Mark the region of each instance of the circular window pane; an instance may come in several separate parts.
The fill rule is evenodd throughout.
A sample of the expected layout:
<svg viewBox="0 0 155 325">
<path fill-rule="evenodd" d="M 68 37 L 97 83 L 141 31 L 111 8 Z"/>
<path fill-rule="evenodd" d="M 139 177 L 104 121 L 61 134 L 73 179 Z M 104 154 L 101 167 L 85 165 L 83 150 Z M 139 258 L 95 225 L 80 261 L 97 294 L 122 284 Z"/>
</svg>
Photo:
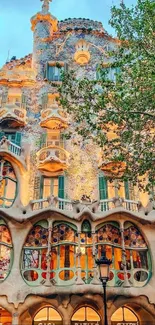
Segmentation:
<svg viewBox="0 0 155 325">
<path fill-rule="evenodd" d="M 74 272 L 70 270 L 64 270 L 60 272 L 59 275 L 60 279 L 66 281 L 71 280 L 74 276 Z"/>
<path fill-rule="evenodd" d="M 109 277 L 109 281 L 113 280 L 114 276 L 114 273 L 112 272 L 110 272 Z"/>
<path fill-rule="evenodd" d="M 124 281 L 124 273 L 119 272 L 117 275 L 120 280 Z M 128 279 L 132 276 L 130 275 L 132 274 L 128 273 L 127 274 Z"/>
<path fill-rule="evenodd" d="M 147 280 L 148 278 L 148 273 L 144 271 L 137 271 L 134 275 L 134 279 L 139 282 L 143 282 Z"/>
<path fill-rule="evenodd" d="M 37 280 L 38 278 L 38 273 L 36 271 L 30 270 L 29 271 L 25 271 L 24 273 L 24 277 L 27 281 L 31 281 L 32 282 Z"/>
</svg>

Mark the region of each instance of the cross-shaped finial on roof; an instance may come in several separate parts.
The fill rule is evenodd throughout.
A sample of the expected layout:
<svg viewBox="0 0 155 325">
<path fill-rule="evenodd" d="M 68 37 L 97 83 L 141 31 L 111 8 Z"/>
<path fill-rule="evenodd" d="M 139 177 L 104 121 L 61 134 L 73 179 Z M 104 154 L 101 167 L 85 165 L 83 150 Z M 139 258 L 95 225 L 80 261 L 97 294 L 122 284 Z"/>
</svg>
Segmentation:
<svg viewBox="0 0 155 325">
<path fill-rule="evenodd" d="M 40 0 L 43 1 L 42 10 L 43 13 L 48 13 L 49 9 L 49 3 L 53 1 L 51 0 Z"/>
</svg>

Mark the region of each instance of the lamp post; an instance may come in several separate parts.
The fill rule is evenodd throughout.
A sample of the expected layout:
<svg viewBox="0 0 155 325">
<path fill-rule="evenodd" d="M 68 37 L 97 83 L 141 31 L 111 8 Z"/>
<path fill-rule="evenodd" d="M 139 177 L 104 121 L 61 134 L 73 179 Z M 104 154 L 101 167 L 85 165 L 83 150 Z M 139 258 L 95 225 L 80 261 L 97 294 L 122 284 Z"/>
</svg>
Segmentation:
<svg viewBox="0 0 155 325">
<path fill-rule="evenodd" d="M 100 277 L 101 282 L 102 282 L 103 289 L 104 295 L 103 293 L 104 307 L 104 325 L 108 325 L 107 312 L 107 307 L 106 292 L 106 288 L 107 282 L 109 278 L 110 264 L 111 266 L 112 261 L 106 258 L 108 257 L 105 256 L 105 252 L 102 252 L 101 258 L 96 260 L 96 263 L 98 266 Z"/>
</svg>

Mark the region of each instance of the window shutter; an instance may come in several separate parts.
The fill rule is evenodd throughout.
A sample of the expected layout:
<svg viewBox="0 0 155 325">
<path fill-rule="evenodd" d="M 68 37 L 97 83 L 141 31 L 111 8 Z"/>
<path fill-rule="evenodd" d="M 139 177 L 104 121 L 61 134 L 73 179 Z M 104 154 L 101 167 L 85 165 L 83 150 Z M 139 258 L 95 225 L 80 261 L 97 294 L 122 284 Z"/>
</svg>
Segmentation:
<svg viewBox="0 0 155 325">
<path fill-rule="evenodd" d="M 69 67 L 68 63 L 65 63 L 64 68 L 64 72 L 67 73 L 68 73 Z"/>
<path fill-rule="evenodd" d="M 99 176 L 99 186 L 100 200 L 103 200 L 108 198 L 108 194 L 107 183 L 107 179 L 103 176 Z"/>
<path fill-rule="evenodd" d="M 47 135 L 48 134 L 44 133 L 41 135 L 40 142 L 40 149 L 46 147 L 46 143 Z"/>
<path fill-rule="evenodd" d="M 25 94 L 22 94 L 21 101 L 21 107 L 24 109 L 26 109 L 26 102 L 27 98 Z"/>
<path fill-rule="evenodd" d="M 5 132 L 0 132 L 0 140 L 5 136 Z"/>
<path fill-rule="evenodd" d="M 19 132 L 18 131 L 15 135 L 15 144 L 19 146 L 21 146 L 21 140 L 22 134 Z"/>
<path fill-rule="evenodd" d="M 6 133 L 6 136 L 8 140 L 16 144 L 15 139 L 16 141 L 16 133 Z"/>
<path fill-rule="evenodd" d="M 44 79 L 46 79 L 47 81 L 48 77 L 48 71 L 49 65 L 50 64 L 46 63 L 44 69 Z"/>
<path fill-rule="evenodd" d="M 125 195 L 125 199 L 129 200 L 130 198 L 129 184 L 129 183 L 128 179 L 127 181 L 124 181 Z"/>
<path fill-rule="evenodd" d="M 60 176 L 58 177 L 59 183 L 58 181 L 59 186 L 58 191 L 58 197 L 64 199 L 64 176 Z"/>
<path fill-rule="evenodd" d="M 55 67 L 53 66 L 48 66 L 48 80 L 50 81 L 54 81 L 54 73 Z"/>
<path fill-rule="evenodd" d="M 97 65 L 96 68 L 96 79 L 99 80 L 100 80 L 101 76 L 100 77 L 100 73 L 98 69 L 99 69 L 99 65 Z"/>
<path fill-rule="evenodd" d="M 41 181 L 40 176 L 36 176 L 34 180 L 34 200 L 39 200 L 40 199 L 41 189 Z"/>
</svg>

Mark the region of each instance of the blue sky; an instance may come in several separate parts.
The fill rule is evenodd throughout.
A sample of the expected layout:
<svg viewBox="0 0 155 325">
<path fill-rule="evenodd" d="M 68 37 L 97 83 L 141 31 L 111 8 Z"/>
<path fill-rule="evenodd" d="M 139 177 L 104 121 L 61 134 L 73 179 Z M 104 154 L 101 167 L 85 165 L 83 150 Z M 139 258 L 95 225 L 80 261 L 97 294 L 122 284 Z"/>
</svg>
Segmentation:
<svg viewBox="0 0 155 325">
<path fill-rule="evenodd" d="M 32 52 L 33 36 L 30 26 L 30 19 L 34 14 L 40 10 L 42 3 L 38 0 L 0 0 L 0 67 L 4 64 L 6 60 L 8 55 L 8 50 L 10 54 L 10 58 L 15 55 L 18 58 L 22 57 Z M 54 0 L 50 6 L 50 10 L 52 14 L 58 18 L 58 20 L 69 18 L 80 18 L 78 17 L 88 18 L 102 22 L 104 27 L 110 34 L 114 33 L 108 23 L 110 16 L 110 9 L 112 4 L 119 5 L 120 0 Z M 136 3 L 136 0 L 125 0 L 126 4 L 129 6 Z"/>
</svg>

